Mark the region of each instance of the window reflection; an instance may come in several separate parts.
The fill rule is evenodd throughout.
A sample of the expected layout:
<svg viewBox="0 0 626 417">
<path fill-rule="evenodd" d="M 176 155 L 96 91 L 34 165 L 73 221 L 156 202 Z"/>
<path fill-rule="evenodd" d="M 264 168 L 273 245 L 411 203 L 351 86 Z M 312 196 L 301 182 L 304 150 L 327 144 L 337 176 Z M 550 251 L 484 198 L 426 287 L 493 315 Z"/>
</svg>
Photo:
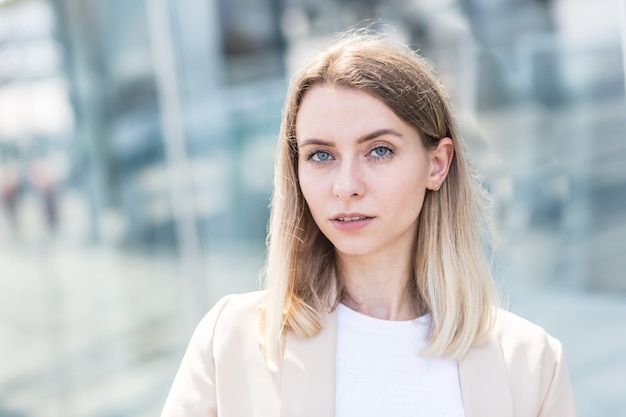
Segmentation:
<svg viewBox="0 0 626 417">
<path fill-rule="evenodd" d="M 618 415 L 626 406 L 620 389 L 626 370 L 623 357 L 626 312 L 623 243 L 626 238 L 625 97 L 619 16 L 613 1 L 524 1 L 444 0 L 428 2 L 337 1 L 159 1 L 147 2 L 47 0 L 0 0 L 0 185 L 2 204 L 0 219 L 0 291 L 1 319 L 0 415 L 33 416 L 150 416 L 158 414 L 193 324 L 224 293 L 254 290 L 262 263 L 273 172 L 273 154 L 288 77 L 304 56 L 348 26 L 361 24 L 388 31 L 417 47 L 436 69 L 450 95 L 473 160 L 492 195 L 497 242 L 496 273 L 512 309 L 541 324 L 563 341 L 569 362 L 580 416 Z"/>
</svg>

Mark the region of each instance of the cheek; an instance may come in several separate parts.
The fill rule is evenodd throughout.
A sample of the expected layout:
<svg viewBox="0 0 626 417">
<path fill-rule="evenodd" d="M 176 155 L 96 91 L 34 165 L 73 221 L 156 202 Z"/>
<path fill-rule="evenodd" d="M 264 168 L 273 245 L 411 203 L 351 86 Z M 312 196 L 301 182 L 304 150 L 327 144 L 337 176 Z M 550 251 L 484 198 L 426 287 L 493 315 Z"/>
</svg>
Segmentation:
<svg viewBox="0 0 626 417">
<path fill-rule="evenodd" d="M 317 199 L 319 199 L 315 197 L 320 195 L 319 191 L 316 192 L 316 187 L 314 181 L 311 181 L 310 176 L 304 175 L 299 170 L 299 187 L 305 202 L 308 206 L 310 211 L 314 214 Z"/>
<path fill-rule="evenodd" d="M 386 194 L 383 198 L 386 206 L 389 211 L 396 212 L 398 216 L 406 215 L 407 216 L 417 216 L 421 211 L 424 202 L 425 192 L 421 183 L 417 182 L 411 184 L 409 189 L 407 189 L 408 181 L 404 182 L 398 181 L 394 187 L 388 187 L 382 188 Z"/>
<path fill-rule="evenodd" d="M 305 201 L 308 203 L 308 199 L 310 191 L 309 188 L 309 184 L 305 175 L 302 175 L 302 170 L 298 170 L 298 186 L 302 195 L 303 195 Z"/>
<path fill-rule="evenodd" d="M 316 191 L 313 184 L 301 184 L 300 188 L 303 198 L 305 204 L 308 211 L 313 224 L 320 230 L 323 223 L 322 218 L 324 217 L 323 210 L 324 205 L 320 197 L 320 193 Z"/>
</svg>

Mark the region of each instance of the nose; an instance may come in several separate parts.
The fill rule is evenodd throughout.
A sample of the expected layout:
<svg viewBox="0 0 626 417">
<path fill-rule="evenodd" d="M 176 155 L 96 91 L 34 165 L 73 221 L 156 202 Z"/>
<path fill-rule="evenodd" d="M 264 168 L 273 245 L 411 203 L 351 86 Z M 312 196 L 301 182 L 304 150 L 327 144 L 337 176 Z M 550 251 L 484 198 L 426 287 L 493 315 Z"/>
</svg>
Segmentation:
<svg viewBox="0 0 626 417">
<path fill-rule="evenodd" d="M 360 168 L 357 161 L 347 161 L 342 161 L 337 170 L 333 187 L 333 193 L 339 200 L 348 201 L 356 197 L 362 196 L 365 190 L 365 185 L 361 175 Z"/>
</svg>

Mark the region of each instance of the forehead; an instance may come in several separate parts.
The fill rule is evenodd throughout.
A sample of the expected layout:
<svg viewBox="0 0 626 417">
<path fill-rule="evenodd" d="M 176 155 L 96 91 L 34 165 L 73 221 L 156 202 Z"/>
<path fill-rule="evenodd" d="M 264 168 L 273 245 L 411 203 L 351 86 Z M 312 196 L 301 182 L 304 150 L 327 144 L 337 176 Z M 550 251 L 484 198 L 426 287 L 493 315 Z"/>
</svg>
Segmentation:
<svg viewBox="0 0 626 417">
<path fill-rule="evenodd" d="M 353 107 L 376 106 L 383 106 L 389 108 L 381 100 L 366 90 L 325 84 L 317 84 L 306 90 L 300 102 L 298 116 L 309 107 L 320 105 L 330 111 L 335 110 L 340 107 L 344 109 Z M 314 109 L 318 112 L 323 109 L 319 108 Z"/>
<path fill-rule="evenodd" d="M 413 130 L 411 126 L 400 118 L 383 102 L 373 95 L 365 91 L 356 89 L 324 85 L 318 85 L 313 87 L 304 94 L 296 118 L 296 136 L 299 141 L 310 136 L 322 136 L 326 139 L 330 136 L 358 136 L 367 133 L 372 130 L 392 128 L 398 130 Z"/>
</svg>

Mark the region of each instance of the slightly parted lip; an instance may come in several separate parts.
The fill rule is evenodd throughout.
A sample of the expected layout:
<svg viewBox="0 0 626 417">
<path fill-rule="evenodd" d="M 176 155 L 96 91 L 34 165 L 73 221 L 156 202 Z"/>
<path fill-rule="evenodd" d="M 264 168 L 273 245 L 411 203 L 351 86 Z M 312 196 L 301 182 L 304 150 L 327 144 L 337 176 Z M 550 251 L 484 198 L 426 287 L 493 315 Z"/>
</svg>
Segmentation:
<svg viewBox="0 0 626 417">
<path fill-rule="evenodd" d="M 372 218 L 374 216 L 369 216 L 365 214 L 359 213 L 338 213 L 331 218 L 332 221 L 340 221 L 340 219 L 349 219 L 353 220 L 364 219 Z"/>
</svg>

